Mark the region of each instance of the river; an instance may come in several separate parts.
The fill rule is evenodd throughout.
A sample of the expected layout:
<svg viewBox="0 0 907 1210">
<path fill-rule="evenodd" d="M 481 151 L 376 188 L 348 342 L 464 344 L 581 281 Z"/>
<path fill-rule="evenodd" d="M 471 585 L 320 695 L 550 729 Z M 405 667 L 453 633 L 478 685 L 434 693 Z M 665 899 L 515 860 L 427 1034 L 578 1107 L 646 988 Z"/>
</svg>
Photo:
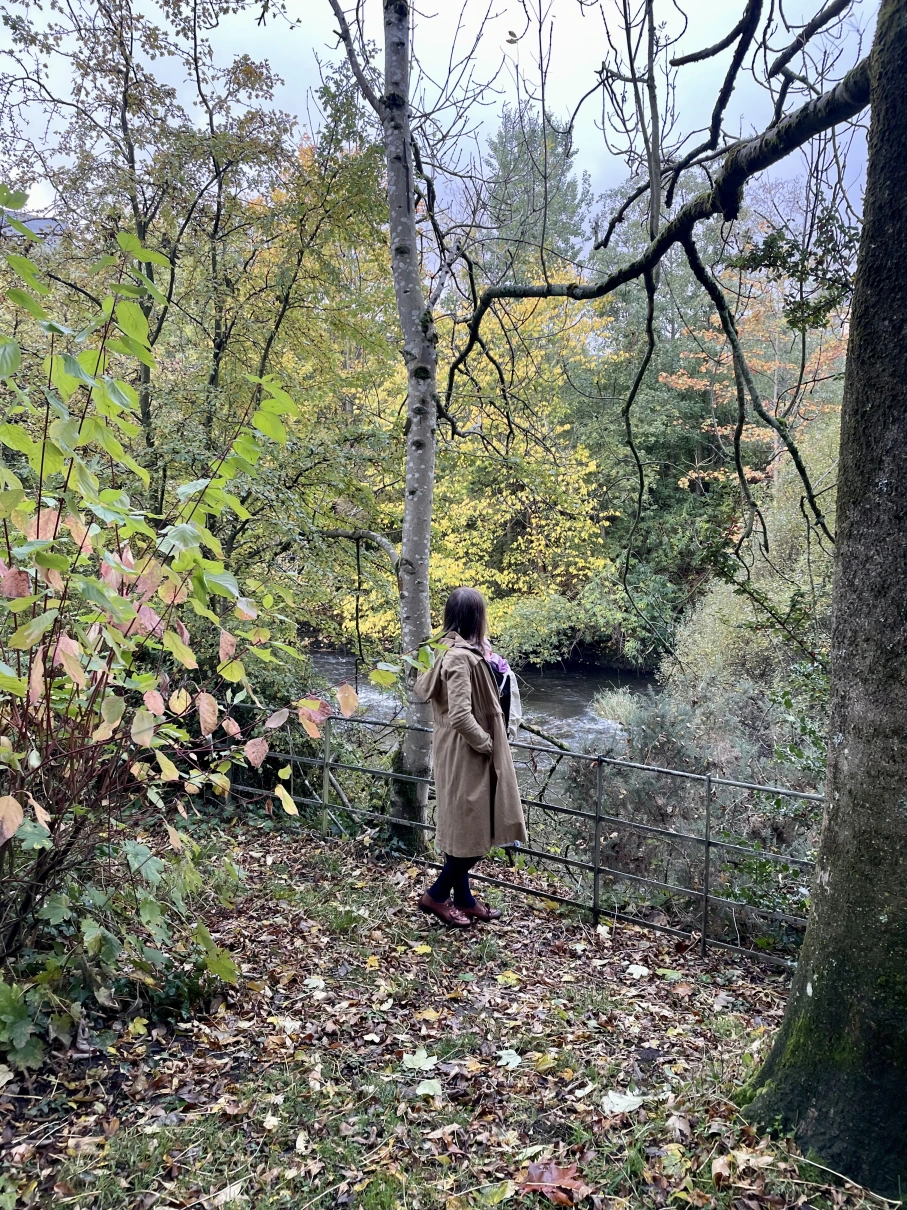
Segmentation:
<svg viewBox="0 0 907 1210">
<path fill-rule="evenodd" d="M 607 689 L 625 688 L 642 694 L 655 684 L 654 677 L 583 664 L 579 665 L 549 665 L 542 668 L 524 668 L 518 673 L 525 720 L 572 746 L 595 745 L 596 738 L 603 738 L 610 730 L 608 723 L 590 709 L 597 692 Z M 356 682 L 356 662 L 353 655 L 334 652 L 311 652 L 315 670 L 332 685 Z M 393 691 L 374 686 L 360 671 L 358 689 L 361 706 L 370 717 L 390 718 L 399 712 L 399 700 Z"/>
</svg>

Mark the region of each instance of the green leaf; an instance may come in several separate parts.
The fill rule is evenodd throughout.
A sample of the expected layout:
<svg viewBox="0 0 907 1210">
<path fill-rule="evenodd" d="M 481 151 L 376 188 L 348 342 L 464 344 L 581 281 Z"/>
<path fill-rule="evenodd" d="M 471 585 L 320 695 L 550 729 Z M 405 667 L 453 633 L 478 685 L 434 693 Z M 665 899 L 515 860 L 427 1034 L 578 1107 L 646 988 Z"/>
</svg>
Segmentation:
<svg viewBox="0 0 907 1210">
<path fill-rule="evenodd" d="M 28 1067 L 37 1068 L 42 1065 L 46 1051 L 44 1044 L 37 1036 L 32 1035 L 20 1046 L 16 1046 L 8 1052 L 7 1057 L 11 1065 L 20 1069 Z"/>
<path fill-rule="evenodd" d="M 172 653 L 179 662 L 189 669 L 196 669 L 198 665 L 195 656 L 191 650 L 175 632 L 167 631 L 164 635 L 162 642 L 164 648 Z"/>
<path fill-rule="evenodd" d="M 172 554 L 179 551 L 199 548 L 201 537 L 198 527 L 193 522 L 189 522 L 165 528 L 157 544 L 159 550 L 164 554 Z"/>
<path fill-rule="evenodd" d="M 21 698 L 25 696 L 27 689 L 27 683 L 25 679 L 17 677 L 13 669 L 5 663 L 0 660 L 0 692 L 10 693 L 14 696 Z"/>
<path fill-rule="evenodd" d="M 21 352 L 20 347 L 16 341 L 10 338 L 0 337 L 0 378 L 8 378 L 18 370 L 21 363 Z"/>
<path fill-rule="evenodd" d="M 93 387 L 97 385 L 94 377 L 86 369 L 81 363 L 80 359 L 68 354 L 62 354 L 63 367 L 67 375 L 81 383 L 88 386 Z"/>
<path fill-rule="evenodd" d="M 152 369 L 156 368 L 157 364 L 153 354 L 140 342 L 124 334 L 120 340 L 108 340 L 107 347 L 110 351 L 133 357 Z"/>
<path fill-rule="evenodd" d="M 254 427 L 266 436 L 281 444 L 286 444 L 287 436 L 285 428 L 278 416 L 273 413 L 260 409 L 253 415 L 251 423 Z"/>
<path fill-rule="evenodd" d="M 235 440 L 233 444 L 233 449 L 238 456 L 248 463 L 254 466 L 258 461 L 261 455 L 261 448 L 253 436 L 247 432 L 242 432 Z"/>
<path fill-rule="evenodd" d="M 228 572 L 213 573 L 204 571 L 204 583 L 213 593 L 233 599 L 237 599 L 241 593 L 235 576 Z"/>
<path fill-rule="evenodd" d="M 116 309 L 116 316 L 118 325 L 122 333 L 146 348 L 148 347 L 148 320 L 139 305 L 124 299 L 118 303 Z"/>
<path fill-rule="evenodd" d="M 50 609 L 29 619 L 16 630 L 9 640 L 7 646 L 15 650 L 26 650 L 36 645 L 40 639 L 53 625 L 58 615 L 58 609 Z"/>
<path fill-rule="evenodd" d="M 106 254 L 102 256 L 89 267 L 88 272 L 94 276 L 104 268 L 117 264 L 118 258 L 111 254 Z"/>
<path fill-rule="evenodd" d="M 80 596 L 110 614 L 116 622 L 123 623 L 131 621 L 136 615 L 136 609 L 128 599 L 109 592 L 103 582 L 92 577 L 82 576 L 73 576 L 70 582 L 71 588 Z"/>
<path fill-rule="evenodd" d="M 156 886 L 160 884 L 163 875 L 167 868 L 166 863 L 152 854 L 151 850 L 140 842 L 131 839 L 124 842 L 123 848 L 130 870 L 143 878 L 149 885 Z"/>
<path fill-rule="evenodd" d="M 262 401 L 262 409 L 279 415 L 284 414 L 299 416 L 299 410 L 298 406 L 288 393 L 278 387 L 268 385 L 266 389 L 270 396 Z"/>
<path fill-rule="evenodd" d="M 36 553 L 35 562 L 39 566 L 63 572 L 69 571 L 71 566 L 70 560 L 64 555 L 48 550 L 43 550 Z"/>
<path fill-rule="evenodd" d="M 22 190 L 13 191 L 5 184 L 0 183 L 0 206 L 6 209 L 17 210 L 21 209 L 26 203 L 28 199 L 28 194 Z"/>
<path fill-rule="evenodd" d="M 231 683 L 237 683 L 245 679 L 246 673 L 243 665 L 241 661 L 233 659 L 218 666 L 217 670 L 220 676 L 227 681 Z"/>
<path fill-rule="evenodd" d="M 40 918 L 46 920 L 52 925 L 57 925 L 71 918 L 71 901 L 65 893 L 54 893 L 48 896 L 38 914 Z"/>
<path fill-rule="evenodd" d="M 171 268 L 171 261 L 161 253 L 150 250 L 143 246 L 134 234 L 126 232 L 119 232 L 116 237 L 119 245 L 122 249 L 142 262 L 155 264 L 162 267 Z"/>
<path fill-rule="evenodd" d="M 24 454 L 29 457 L 33 456 L 40 448 L 32 439 L 23 427 L 13 424 L 5 423 L 0 425 L 0 442 L 8 447 Z"/>
<path fill-rule="evenodd" d="M 47 320 L 48 316 L 37 300 L 23 290 L 18 288 L 14 288 L 7 291 L 7 297 L 13 304 L 25 310 L 35 318 L 41 320 Z"/>
<path fill-rule="evenodd" d="M 207 970 L 216 977 L 227 983 L 234 984 L 238 981 L 238 968 L 228 951 L 219 947 L 206 952 L 205 965 Z"/>
<path fill-rule="evenodd" d="M 137 410 L 139 406 L 139 399 L 136 391 L 129 383 L 104 376 L 103 381 L 108 395 L 113 402 L 128 410 Z"/>
<path fill-rule="evenodd" d="M 26 816 L 16 833 L 16 840 L 21 843 L 23 849 L 27 851 L 35 851 L 53 848 L 53 843 L 49 830 Z"/>
<path fill-rule="evenodd" d="M 36 276 L 40 271 L 39 267 L 27 257 L 11 254 L 6 254 L 6 261 L 18 276 L 40 295 L 46 295 L 50 293 L 49 287 L 37 280 Z"/>
<path fill-rule="evenodd" d="M 0 518 L 6 518 L 10 516 L 12 512 L 20 506 L 25 497 L 25 489 L 21 488 L 11 488 L 0 492 Z"/>
</svg>

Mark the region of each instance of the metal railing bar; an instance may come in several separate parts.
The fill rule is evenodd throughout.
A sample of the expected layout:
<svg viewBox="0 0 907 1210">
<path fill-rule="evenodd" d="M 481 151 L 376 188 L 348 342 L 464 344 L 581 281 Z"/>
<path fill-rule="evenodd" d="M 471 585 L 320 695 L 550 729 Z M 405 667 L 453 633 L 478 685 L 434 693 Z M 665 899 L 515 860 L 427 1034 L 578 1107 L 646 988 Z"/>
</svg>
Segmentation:
<svg viewBox="0 0 907 1210">
<path fill-rule="evenodd" d="M 581 869 L 591 872 L 595 869 L 591 863 L 569 858 L 528 847 L 521 844 L 512 850 L 515 854 L 530 856 L 554 862 L 568 867 Z"/>
<path fill-rule="evenodd" d="M 273 791 L 257 787 L 251 787 L 236 783 L 231 784 L 231 792 L 237 792 L 255 795 L 262 797 L 273 797 Z M 292 796 L 293 802 L 297 804 L 323 806 L 321 798 L 309 798 L 298 796 Z"/>
<path fill-rule="evenodd" d="M 432 784 L 433 778 L 406 774 L 390 770 L 385 770 L 369 767 L 348 764 L 336 761 L 331 761 L 330 768 L 365 773 L 375 776 L 413 783 Z"/>
<path fill-rule="evenodd" d="M 697 835 L 659 827 L 603 813 L 599 817 L 601 822 L 670 839 L 684 840 L 699 845 L 706 845 L 705 838 Z M 763 858 L 783 864 L 795 865 L 808 870 L 814 869 L 814 863 L 794 857 L 713 839 L 709 842 L 712 847 L 719 847 L 726 850 L 740 853 L 748 857 Z M 597 818 L 594 813 L 565 807 L 548 802 L 522 797 L 524 805 L 532 806 L 557 813 L 593 821 Z"/>
<path fill-rule="evenodd" d="M 739 946 L 731 943 L 723 942 L 709 938 L 709 947 L 735 953 L 752 958 L 761 962 L 765 962 L 782 967 L 789 971 L 796 968 L 796 962 L 768 952 Z"/>
<path fill-rule="evenodd" d="M 742 854 L 748 857 L 763 858 L 783 864 L 796 866 L 812 872 L 815 868 L 815 863 L 807 860 L 776 853 L 772 851 L 757 849 L 728 842 L 713 839 L 711 843 L 714 848 L 721 848 L 725 850 Z"/>
<path fill-rule="evenodd" d="M 709 775 L 628 761 L 618 758 L 592 755 L 571 750 L 544 747 L 537 745 L 524 744 L 514 741 L 509 745 L 513 748 L 533 752 L 544 752 L 585 761 L 655 773 L 692 780 L 703 781 Z M 755 791 L 760 793 L 775 794 L 809 801 L 824 802 L 824 796 L 816 793 L 799 791 L 786 788 L 712 776 L 712 784 Z M 403 722 L 389 722 L 364 718 L 349 717 L 344 719 L 334 719 L 335 722 L 372 726 L 382 726 L 431 733 L 434 729 L 414 725 L 410 726 Z"/>
<path fill-rule="evenodd" d="M 805 927 L 807 923 L 807 919 L 771 909 L 762 908 L 742 902 L 728 899 L 710 894 L 709 903 L 723 905 L 744 913 L 748 913 L 790 924 Z"/>
<path fill-rule="evenodd" d="M 350 807 L 335 808 L 343 813 L 347 813 L 383 821 L 387 823 L 413 827 L 427 831 L 435 831 L 435 825 L 429 823 L 397 817 L 350 806 Z"/>
<path fill-rule="evenodd" d="M 701 900 L 704 894 L 700 891 L 629 873 L 602 865 L 599 869 L 603 875 L 608 875 L 619 881 L 625 880 L 661 889 L 685 898 Z"/>
<path fill-rule="evenodd" d="M 340 762 L 332 759 L 329 763 L 331 770 L 341 770 L 365 773 L 394 780 L 432 784 L 432 779 L 398 772 Z M 268 752 L 268 759 L 281 759 L 305 765 L 322 767 L 324 763 L 323 758 L 306 757 L 275 751 Z"/>
</svg>

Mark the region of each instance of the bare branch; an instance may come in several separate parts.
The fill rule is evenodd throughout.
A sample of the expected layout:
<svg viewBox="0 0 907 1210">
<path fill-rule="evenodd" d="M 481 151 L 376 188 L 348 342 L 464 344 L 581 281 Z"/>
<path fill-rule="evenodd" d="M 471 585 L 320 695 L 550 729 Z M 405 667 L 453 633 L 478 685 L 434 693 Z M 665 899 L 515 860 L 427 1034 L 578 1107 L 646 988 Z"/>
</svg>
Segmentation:
<svg viewBox="0 0 907 1210">
<path fill-rule="evenodd" d="M 321 537 L 330 538 L 340 538 L 360 542 L 367 542 L 380 548 L 389 558 L 392 569 L 396 572 L 399 561 L 399 554 L 393 544 L 386 537 L 373 531 L 365 529 L 343 529 L 333 528 L 318 531 Z"/>
<path fill-rule="evenodd" d="M 382 113 L 379 99 L 369 81 L 355 48 L 353 37 L 341 5 L 340 0 L 328 0 L 339 26 L 339 35 L 343 43 L 349 63 L 363 96 L 374 111 L 381 119 Z"/>
<path fill-rule="evenodd" d="M 806 24 L 797 37 L 786 49 L 779 54 L 771 65 L 767 73 L 767 78 L 771 79 L 778 74 L 821 28 L 849 8 L 853 0 L 832 0 L 822 10 Z"/>
</svg>

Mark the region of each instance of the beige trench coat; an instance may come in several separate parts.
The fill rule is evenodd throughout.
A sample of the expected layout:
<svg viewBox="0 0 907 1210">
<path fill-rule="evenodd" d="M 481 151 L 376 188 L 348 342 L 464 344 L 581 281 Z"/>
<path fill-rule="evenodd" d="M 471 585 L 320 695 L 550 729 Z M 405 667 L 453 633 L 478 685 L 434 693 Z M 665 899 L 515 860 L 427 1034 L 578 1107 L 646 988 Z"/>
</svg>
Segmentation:
<svg viewBox="0 0 907 1210">
<path fill-rule="evenodd" d="M 453 633 L 443 638 L 448 647 L 429 670 L 417 677 L 415 692 L 423 701 L 431 701 L 434 721 L 433 758 L 436 795 L 436 846 L 440 853 L 458 857 L 480 857 L 496 846 L 526 841 L 527 837 L 514 764 L 507 738 L 497 685 L 480 649 Z"/>
</svg>

